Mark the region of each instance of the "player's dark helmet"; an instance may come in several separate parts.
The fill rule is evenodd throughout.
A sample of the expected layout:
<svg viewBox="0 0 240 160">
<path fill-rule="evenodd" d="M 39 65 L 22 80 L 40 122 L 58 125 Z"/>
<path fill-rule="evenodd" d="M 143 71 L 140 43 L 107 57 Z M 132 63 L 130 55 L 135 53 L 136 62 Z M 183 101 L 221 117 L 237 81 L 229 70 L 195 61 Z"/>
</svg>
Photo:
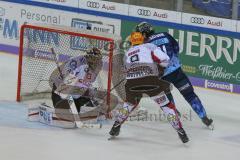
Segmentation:
<svg viewBox="0 0 240 160">
<path fill-rule="evenodd" d="M 135 27 L 135 31 L 138 32 L 140 32 L 147 38 L 153 34 L 155 33 L 155 32 L 152 25 L 146 22 L 142 22 L 140 23 Z"/>
</svg>

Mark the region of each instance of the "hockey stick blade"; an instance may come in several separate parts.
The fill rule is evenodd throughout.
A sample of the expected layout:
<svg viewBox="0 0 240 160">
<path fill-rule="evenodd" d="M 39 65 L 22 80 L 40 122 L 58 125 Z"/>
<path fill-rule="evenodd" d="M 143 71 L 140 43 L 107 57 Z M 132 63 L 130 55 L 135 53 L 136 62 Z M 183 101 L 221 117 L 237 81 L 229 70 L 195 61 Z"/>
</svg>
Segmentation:
<svg viewBox="0 0 240 160">
<path fill-rule="evenodd" d="M 76 127 L 79 128 L 100 128 L 98 129 L 102 128 L 102 124 L 87 124 L 77 121 L 75 121 Z"/>
</svg>

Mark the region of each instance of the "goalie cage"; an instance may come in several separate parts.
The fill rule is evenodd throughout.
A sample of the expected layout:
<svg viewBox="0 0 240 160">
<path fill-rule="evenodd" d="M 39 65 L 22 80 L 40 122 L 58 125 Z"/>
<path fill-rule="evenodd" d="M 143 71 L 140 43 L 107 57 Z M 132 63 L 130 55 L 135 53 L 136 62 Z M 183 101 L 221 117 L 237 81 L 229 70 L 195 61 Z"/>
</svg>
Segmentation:
<svg viewBox="0 0 240 160">
<path fill-rule="evenodd" d="M 116 44 L 120 44 L 121 40 L 120 36 L 93 31 L 60 26 L 29 25 L 24 25 L 21 27 L 20 38 L 20 47 L 19 58 L 18 73 L 17 96 L 17 101 L 35 100 L 38 99 L 50 99 L 52 83 L 49 79 L 52 73 L 56 70 L 57 66 L 50 48 L 54 48 L 59 64 L 63 63 L 71 57 L 87 54 L 84 52 L 92 47 L 96 47 L 101 50 L 103 57 L 103 66 L 96 80 L 93 84 L 93 87 L 102 92 L 105 91 L 106 95 L 104 96 L 107 107 L 111 110 L 123 99 L 124 92 L 124 83 L 120 85 L 113 91 L 110 89 L 125 76 L 119 66 L 122 66 L 122 55 Z"/>
</svg>

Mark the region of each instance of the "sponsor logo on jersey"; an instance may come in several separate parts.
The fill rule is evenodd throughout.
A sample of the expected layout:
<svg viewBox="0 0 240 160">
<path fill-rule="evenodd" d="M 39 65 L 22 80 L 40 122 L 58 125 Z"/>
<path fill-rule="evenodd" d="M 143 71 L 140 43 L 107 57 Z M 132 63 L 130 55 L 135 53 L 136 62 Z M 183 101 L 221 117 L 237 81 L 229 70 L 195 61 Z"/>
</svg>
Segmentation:
<svg viewBox="0 0 240 160">
<path fill-rule="evenodd" d="M 128 56 L 134 55 L 135 54 L 141 51 L 139 50 L 141 49 L 138 49 L 133 51 L 129 53 L 128 52 Z"/>
<path fill-rule="evenodd" d="M 191 86 L 188 82 L 187 84 L 186 84 L 179 88 L 179 91 L 181 91 L 185 90 Z"/>
<path fill-rule="evenodd" d="M 152 43 L 158 46 L 161 45 L 169 43 L 169 42 L 168 38 L 160 38 L 162 39 L 157 39 L 152 41 Z"/>
<path fill-rule="evenodd" d="M 166 35 L 163 33 L 158 33 L 160 34 L 153 35 L 150 37 L 149 38 L 150 40 L 161 37 L 164 37 Z"/>
<path fill-rule="evenodd" d="M 141 8 L 137 10 L 137 14 L 143 16 L 151 16 L 151 11 L 147 9 L 141 9 Z"/>
<path fill-rule="evenodd" d="M 131 66 L 131 68 L 128 68 L 127 71 L 127 77 L 128 79 L 135 78 L 139 78 L 147 76 L 151 76 L 155 75 L 153 69 L 152 70 L 151 66 L 135 66 L 137 67 Z"/>
</svg>

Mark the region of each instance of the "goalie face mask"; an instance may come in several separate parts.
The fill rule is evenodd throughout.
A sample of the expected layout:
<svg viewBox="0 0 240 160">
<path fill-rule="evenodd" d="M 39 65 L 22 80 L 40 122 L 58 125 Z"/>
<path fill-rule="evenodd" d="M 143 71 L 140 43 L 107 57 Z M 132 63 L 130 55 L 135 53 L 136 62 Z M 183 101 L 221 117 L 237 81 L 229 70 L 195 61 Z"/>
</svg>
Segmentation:
<svg viewBox="0 0 240 160">
<path fill-rule="evenodd" d="M 99 49 L 94 47 L 94 48 L 91 49 L 87 51 L 87 55 L 93 55 L 97 56 L 101 55 L 101 53 Z"/>
<path fill-rule="evenodd" d="M 102 57 L 100 50 L 97 48 L 93 48 L 89 50 L 86 52 L 86 57 L 89 58 L 89 57 L 97 59 L 101 59 Z"/>
<path fill-rule="evenodd" d="M 91 68 L 95 68 L 95 66 L 99 63 L 101 63 L 102 57 L 100 50 L 96 48 L 92 48 L 91 50 L 88 50 L 86 55 L 85 56 L 87 60 L 87 61 Z"/>
</svg>

